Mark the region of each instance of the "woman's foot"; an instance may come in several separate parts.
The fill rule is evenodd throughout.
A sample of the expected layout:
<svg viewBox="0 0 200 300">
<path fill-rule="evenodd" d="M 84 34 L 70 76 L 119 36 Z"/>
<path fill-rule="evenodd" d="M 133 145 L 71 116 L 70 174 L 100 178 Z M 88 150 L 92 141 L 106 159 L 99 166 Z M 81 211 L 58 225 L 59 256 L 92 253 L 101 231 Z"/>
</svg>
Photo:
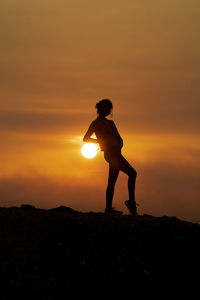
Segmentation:
<svg viewBox="0 0 200 300">
<path fill-rule="evenodd" d="M 137 213 L 136 202 L 135 201 L 127 200 L 124 202 L 130 213 L 131 214 L 134 216 L 135 216 L 139 215 Z"/>
<path fill-rule="evenodd" d="M 120 215 L 124 213 L 122 211 L 118 211 L 116 210 L 112 207 L 110 208 L 106 208 L 105 210 L 105 214 L 115 214 Z"/>
</svg>

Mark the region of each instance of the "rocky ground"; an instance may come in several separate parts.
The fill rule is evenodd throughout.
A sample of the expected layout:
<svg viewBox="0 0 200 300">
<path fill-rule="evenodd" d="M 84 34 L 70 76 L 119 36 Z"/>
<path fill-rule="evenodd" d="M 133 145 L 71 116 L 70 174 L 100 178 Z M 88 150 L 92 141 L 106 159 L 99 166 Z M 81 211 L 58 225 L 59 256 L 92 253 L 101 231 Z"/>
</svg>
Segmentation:
<svg viewBox="0 0 200 300">
<path fill-rule="evenodd" d="M 98 284 L 102 286 L 114 285 L 116 292 L 117 283 L 126 283 L 135 289 L 149 289 L 161 286 L 166 289 L 172 286 L 185 285 L 198 285 L 200 265 L 200 225 L 180 220 L 175 217 L 156 217 L 145 215 L 134 218 L 130 215 L 110 216 L 100 213 L 81 213 L 66 207 L 60 207 L 48 210 L 40 209 L 27 205 L 23 205 L 20 207 L 0 208 L 0 279 L 2 299 L 6 299 L 13 295 L 14 299 L 68 299 L 63 296 L 67 294 L 72 287 L 76 286 L 75 293 L 85 286 Z M 41 297 L 43 292 L 46 297 Z"/>
</svg>

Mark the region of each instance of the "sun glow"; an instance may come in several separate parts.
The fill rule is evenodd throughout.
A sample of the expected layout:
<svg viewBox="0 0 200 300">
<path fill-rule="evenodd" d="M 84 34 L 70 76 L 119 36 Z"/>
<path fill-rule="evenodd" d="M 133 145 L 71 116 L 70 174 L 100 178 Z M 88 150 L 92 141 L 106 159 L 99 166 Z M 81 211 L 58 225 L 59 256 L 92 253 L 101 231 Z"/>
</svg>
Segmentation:
<svg viewBox="0 0 200 300">
<path fill-rule="evenodd" d="M 81 149 L 81 152 L 83 156 L 90 159 L 95 157 L 97 154 L 97 153 L 99 150 L 97 145 L 92 143 L 87 143 L 83 145 Z"/>
</svg>

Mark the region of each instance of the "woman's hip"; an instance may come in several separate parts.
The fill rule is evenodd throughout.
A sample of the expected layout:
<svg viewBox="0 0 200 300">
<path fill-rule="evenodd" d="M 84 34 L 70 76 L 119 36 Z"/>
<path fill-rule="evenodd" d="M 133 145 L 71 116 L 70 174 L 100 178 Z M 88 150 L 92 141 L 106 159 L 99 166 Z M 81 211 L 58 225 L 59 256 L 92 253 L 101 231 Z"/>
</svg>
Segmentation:
<svg viewBox="0 0 200 300">
<path fill-rule="evenodd" d="M 119 160 L 120 159 L 122 155 L 121 153 L 121 149 L 110 149 L 105 151 L 104 152 L 104 156 L 105 160 L 109 163 L 113 161 Z"/>
<path fill-rule="evenodd" d="M 121 150 L 113 151 L 104 151 L 104 157 L 105 159 L 109 164 L 111 168 L 118 169 L 130 176 L 131 175 L 132 175 L 136 176 L 137 174 L 136 170 L 133 168 L 121 153 Z"/>
</svg>

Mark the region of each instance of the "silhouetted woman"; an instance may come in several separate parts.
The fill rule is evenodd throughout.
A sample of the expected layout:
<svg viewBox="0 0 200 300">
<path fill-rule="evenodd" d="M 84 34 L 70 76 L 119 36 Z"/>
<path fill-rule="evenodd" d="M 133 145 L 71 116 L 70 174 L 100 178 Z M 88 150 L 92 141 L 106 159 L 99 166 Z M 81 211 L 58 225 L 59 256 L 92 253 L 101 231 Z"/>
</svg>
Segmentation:
<svg viewBox="0 0 200 300">
<path fill-rule="evenodd" d="M 113 108 L 112 102 L 108 99 L 103 99 L 96 104 L 98 116 L 90 125 L 88 130 L 85 135 L 83 139 L 84 142 L 99 143 L 102 152 L 104 150 L 104 156 L 105 160 L 109 163 L 109 170 L 108 183 L 106 193 L 106 206 L 105 213 L 121 214 L 122 212 L 115 210 L 112 206 L 112 202 L 114 193 L 114 189 L 117 178 L 120 170 L 125 173 L 129 176 L 128 181 L 129 200 L 125 201 L 125 204 L 132 215 L 137 215 L 136 205 L 135 198 L 135 184 L 137 172 L 127 161 L 121 154 L 121 150 L 123 146 L 123 141 L 117 129 L 113 120 L 109 120 L 106 118 L 111 112 Z M 91 136 L 94 132 L 97 138 L 98 139 L 91 138 Z"/>
</svg>

